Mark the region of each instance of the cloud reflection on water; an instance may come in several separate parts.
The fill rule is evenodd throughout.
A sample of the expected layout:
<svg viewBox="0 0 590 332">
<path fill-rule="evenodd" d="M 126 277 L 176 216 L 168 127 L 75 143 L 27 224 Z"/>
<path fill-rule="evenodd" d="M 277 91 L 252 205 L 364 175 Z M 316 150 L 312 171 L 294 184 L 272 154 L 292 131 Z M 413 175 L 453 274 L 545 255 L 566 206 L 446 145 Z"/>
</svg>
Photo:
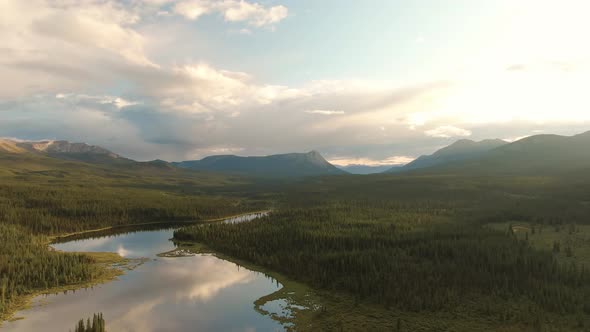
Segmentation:
<svg viewBox="0 0 590 332">
<path fill-rule="evenodd" d="M 102 311 L 110 331 L 228 331 L 263 330 L 268 331 L 283 330 L 280 324 L 268 317 L 261 315 L 254 310 L 254 301 L 281 288 L 262 274 L 239 267 L 235 264 L 210 255 L 170 258 L 159 258 L 155 256 L 157 250 L 170 246 L 168 240 L 171 236 L 171 231 L 156 231 L 122 235 L 117 237 L 79 241 L 65 244 L 70 251 L 84 251 L 91 247 L 98 252 L 107 249 L 131 256 L 148 252 L 149 261 L 122 276 L 118 280 L 91 289 L 49 296 L 46 305 L 37 305 L 18 314 L 26 319 L 4 324 L 2 330 L 13 331 L 28 331 L 37 330 L 41 327 L 48 331 L 69 331 L 79 319 Z"/>
</svg>

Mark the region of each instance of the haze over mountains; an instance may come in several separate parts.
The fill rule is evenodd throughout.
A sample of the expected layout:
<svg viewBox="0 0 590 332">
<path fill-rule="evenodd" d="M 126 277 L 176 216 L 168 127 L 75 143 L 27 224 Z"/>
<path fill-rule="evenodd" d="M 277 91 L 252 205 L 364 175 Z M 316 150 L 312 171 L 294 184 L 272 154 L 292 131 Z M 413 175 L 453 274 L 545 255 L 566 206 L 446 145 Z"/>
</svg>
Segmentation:
<svg viewBox="0 0 590 332">
<path fill-rule="evenodd" d="M 531 136 L 511 143 L 496 139 L 477 142 L 469 140 L 460 140 L 429 155 L 422 156 L 406 165 L 391 167 L 383 172 L 389 174 L 411 172 L 436 173 L 501 174 L 523 174 L 563 172 L 590 169 L 590 131 L 576 136 L 542 135 Z M 12 154 L 30 154 L 65 160 L 76 161 L 100 165 L 149 168 L 227 173 L 250 176 L 280 178 L 291 178 L 313 176 L 374 173 L 383 169 L 384 165 L 379 167 L 362 165 L 354 165 L 339 168 L 326 161 L 318 151 L 250 157 L 227 155 L 210 156 L 202 159 L 177 162 L 158 160 L 147 162 L 139 162 L 128 159 L 99 146 L 61 141 L 28 142 L 0 139 L 0 152 Z"/>
<path fill-rule="evenodd" d="M 388 165 L 382 165 L 374 166 L 370 165 L 354 164 L 343 166 L 336 166 L 343 170 L 352 174 L 356 174 L 363 175 L 379 173 L 385 172 L 391 169 L 396 166 Z"/>
</svg>

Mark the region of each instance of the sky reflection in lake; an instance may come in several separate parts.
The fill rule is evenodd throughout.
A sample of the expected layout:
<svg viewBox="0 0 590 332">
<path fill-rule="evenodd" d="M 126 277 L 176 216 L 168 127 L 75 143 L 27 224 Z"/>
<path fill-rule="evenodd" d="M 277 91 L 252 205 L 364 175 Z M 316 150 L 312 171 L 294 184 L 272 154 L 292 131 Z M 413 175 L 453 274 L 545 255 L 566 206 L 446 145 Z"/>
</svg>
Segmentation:
<svg viewBox="0 0 590 332">
<path fill-rule="evenodd" d="M 276 282 L 259 273 L 248 270 L 230 262 L 208 255 L 199 255 L 187 257 L 167 258 L 155 257 L 156 254 L 173 249 L 173 245 L 169 240 L 172 236 L 172 230 L 133 233 L 101 238 L 76 241 L 55 245 L 56 249 L 71 251 L 116 251 L 127 257 L 149 257 L 149 261 L 124 275 L 118 280 L 90 289 L 38 298 L 33 308 L 17 313 L 26 319 L 4 324 L 0 331 L 31 331 L 41 329 L 45 331 L 68 331 L 74 327 L 78 319 L 89 316 L 96 312 L 103 312 L 109 331 L 270 331 L 283 330 L 282 326 L 270 318 L 255 312 L 253 302 L 262 296 L 272 293 L 280 288 Z M 47 305 L 40 306 L 45 301 Z"/>
</svg>

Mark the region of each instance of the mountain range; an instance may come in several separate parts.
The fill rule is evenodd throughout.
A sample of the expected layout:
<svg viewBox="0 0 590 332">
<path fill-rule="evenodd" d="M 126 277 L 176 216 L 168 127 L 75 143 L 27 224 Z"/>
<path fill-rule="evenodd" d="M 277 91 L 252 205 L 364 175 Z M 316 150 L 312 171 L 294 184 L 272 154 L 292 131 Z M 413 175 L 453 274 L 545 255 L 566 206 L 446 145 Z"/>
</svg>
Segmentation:
<svg viewBox="0 0 590 332">
<path fill-rule="evenodd" d="M 77 161 L 92 164 L 130 168 L 143 168 L 176 170 L 181 169 L 212 172 L 229 173 L 240 175 L 262 177 L 298 177 L 347 174 L 324 159 L 319 152 L 313 151 L 306 153 L 294 153 L 255 157 L 244 157 L 229 155 L 210 156 L 203 159 L 178 162 L 169 162 L 161 160 L 156 160 L 145 162 L 140 162 L 125 158 L 102 147 L 83 143 L 73 143 L 61 140 L 57 141 L 50 141 L 28 142 L 5 139 L 0 139 L 0 152 L 15 154 L 28 154 L 70 161 Z"/>
<path fill-rule="evenodd" d="M 590 169 L 590 131 L 572 136 L 548 135 L 547 134 L 531 136 L 510 143 L 500 140 L 486 140 L 479 142 L 461 140 L 430 155 L 421 157 L 401 168 L 395 168 L 388 171 L 389 173 L 410 172 L 435 173 L 453 173 L 487 175 L 516 175 L 531 175 L 564 173 Z"/>
<path fill-rule="evenodd" d="M 495 139 L 482 141 L 460 140 L 429 155 L 422 156 L 404 166 L 395 166 L 384 171 L 388 174 L 411 173 L 434 173 L 449 174 L 454 173 L 483 175 L 494 174 L 522 174 L 527 175 L 559 173 L 590 170 L 590 131 L 578 135 L 570 136 L 548 135 L 535 135 L 512 142 Z M 227 173 L 249 176 L 279 178 L 291 178 L 312 176 L 341 175 L 350 173 L 367 174 L 381 170 L 371 166 L 355 165 L 339 168 L 329 163 L 316 151 L 252 157 L 229 155 L 210 156 L 202 159 L 177 162 L 170 162 L 159 160 L 140 162 L 128 159 L 99 146 L 82 143 L 73 143 L 61 140 L 55 141 L 28 142 L 5 139 L 0 139 L 0 158 L 5 154 L 33 155 L 68 161 L 81 162 L 96 165 L 129 169 L 144 169 L 172 171 L 193 171 Z"/>
<path fill-rule="evenodd" d="M 433 168 L 432 171 L 474 174 L 476 173 L 509 175 L 514 174 L 534 175 L 545 174 L 566 174 L 572 172 L 590 170 L 590 132 L 574 135 L 575 136 L 539 135 L 531 136 L 499 147 L 460 163 L 450 163 L 438 168 Z"/>
</svg>

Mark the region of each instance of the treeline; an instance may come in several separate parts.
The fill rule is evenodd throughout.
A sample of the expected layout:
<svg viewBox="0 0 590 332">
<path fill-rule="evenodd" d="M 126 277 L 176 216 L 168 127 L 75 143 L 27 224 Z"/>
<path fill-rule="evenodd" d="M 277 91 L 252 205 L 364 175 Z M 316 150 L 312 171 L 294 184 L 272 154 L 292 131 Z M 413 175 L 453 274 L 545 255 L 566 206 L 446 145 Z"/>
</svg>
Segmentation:
<svg viewBox="0 0 590 332">
<path fill-rule="evenodd" d="M 412 311 L 439 310 L 451 307 L 466 296 L 496 296 L 502 298 L 526 298 L 546 310 L 561 313 L 590 313 L 590 275 L 584 267 L 558 265 L 550 254 L 532 250 L 527 244 L 508 235 L 481 227 L 442 225 L 416 231 L 400 231 L 394 222 L 374 224 L 363 216 L 371 209 L 368 205 L 365 212 L 353 213 L 348 209 L 322 208 L 280 211 L 260 220 L 236 225 L 220 224 L 185 228 L 175 232 L 175 239 L 201 242 L 221 252 L 265 266 L 281 272 L 318 288 L 348 291 L 360 300 L 367 300 Z M 416 220 L 436 217 L 425 214 L 421 217 L 415 215 Z"/>
<path fill-rule="evenodd" d="M 58 234 L 98 228 L 109 226 L 158 221 L 195 220 L 220 217 L 230 214 L 234 214 L 255 209 L 260 206 L 246 202 L 241 202 L 237 199 L 202 195 L 185 195 L 153 190 L 140 190 L 132 188 L 71 187 L 51 187 L 31 185 L 0 185 L 0 223 L 21 225 L 35 234 Z"/>
<path fill-rule="evenodd" d="M 105 332 L 105 321 L 103 317 L 102 313 L 93 315 L 92 322 L 89 317 L 85 323 L 83 319 L 79 320 L 78 324 L 76 325 L 75 332 Z"/>
<path fill-rule="evenodd" d="M 185 173 L 177 174 L 168 172 L 101 168 L 79 163 L 44 160 L 23 155 L 0 155 L 0 322 L 13 312 L 23 301 L 24 296 L 57 287 L 82 284 L 95 280 L 105 270 L 94 263 L 93 258 L 87 255 L 56 252 L 48 250 L 49 237 L 98 228 L 153 222 L 195 221 L 262 209 L 266 207 L 265 202 L 251 200 L 235 195 L 223 195 L 217 191 L 222 191 L 226 182 L 231 183 L 231 179 L 214 175 Z"/>
<path fill-rule="evenodd" d="M 0 318 L 3 318 L 14 309 L 14 305 L 18 302 L 20 296 L 26 295 L 36 290 L 44 290 L 55 287 L 89 282 L 104 272 L 97 267 L 91 257 L 81 254 L 66 253 L 50 251 L 47 248 L 47 240 L 41 236 L 32 236 L 24 227 L 0 223 Z"/>
<path fill-rule="evenodd" d="M 457 306 L 468 307 L 473 311 L 468 314 L 537 327 L 547 318 L 546 313 L 552 313 L 553 325 L 562 327 L 577 319 L 578 329 L 590 318 L 590 271 L 581 264 L 560 264 L 551 252 L 534 250 L 524 239 L 519 239 L 508 229 L 497 231 L 488 227 L 490 222 L 529 220 L 540 225 L 563 225 L 588 223 L 587 193 L 578 188 L 575 195 L 567 191 L 568 183 L 555 179 L 531 178 L 501 178 L 370 176 L 361 180 L 357 177 L 314 179 L 294 185 L 285 191 L 282 207 L 267 217 L 248 223 L 233 225 L 209 225 L 202 227 L 186 227 L 175 232 L 176 240 L 203 242 L 215 250 L 277 271 L 319 289 L 348 293 L 356 299 L 410 312 L 452 312 Z"/>
</svg>

